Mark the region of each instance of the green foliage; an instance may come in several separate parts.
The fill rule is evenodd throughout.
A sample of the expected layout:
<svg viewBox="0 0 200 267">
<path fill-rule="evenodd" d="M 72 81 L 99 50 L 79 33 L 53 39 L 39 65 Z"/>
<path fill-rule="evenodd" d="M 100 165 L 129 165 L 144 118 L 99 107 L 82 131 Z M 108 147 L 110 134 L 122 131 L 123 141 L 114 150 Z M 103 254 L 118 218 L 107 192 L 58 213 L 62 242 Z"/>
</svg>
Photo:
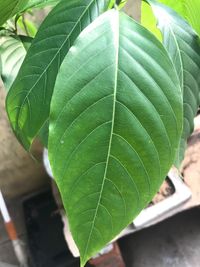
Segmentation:
<svg viewBox="0 0 200 267">
<path fill-rule="evenodd" d="M 0 26 L 4 24 L 8 19 L 14 16 L 19 13 L 23 12 L 28 9 L 36 7 L 40 8 L 49 5 L 54 5 L 60 1 L 62 0 L 0 0 Z"/>
<path fill-rule="evenodd" d="M 4 36 L 0 37 L 0 56 L 2 64 L 1 73 L 0 73 L 6 89 L 9 90 L 12 84 L 15 79 L 23 61 L 26 54 L 26 49 L 27 51 L 29 44 L 30 46 L 30 39 L 26 37 L 12 35 L 10 36 Z"/>
<path fill-rule="evenodd" d="M 52 168 L 66 208 L 74 239 L 79 248 L 83 265 L 91 256 L 113 238 L 145 207 L 155 194 L 173 162 L 178 145 L 182 128 L 182 101 L 179 83 L 171 62 L 163 47 L 155 37 L 125 14 L 112 10 L 100 17 L 81 34 L 64 60 L 57 78 L 51 108 L 49 142 L 49 154 Z"/>
<path fill-rule="evenodd" d="M 177 72 L 182 90 L 183 94 L 184 119 L 183 130 L 179 151 L 176 161 L 177 166 L 178 164 L 179 166 L 183 159 L 187 140 L 193 130 L 194 126 L 193 120 L 197 113 L 198 108 L 200 104 L 200 52 L 199 39 L 197 35 L 189 24 L 181 17 L 174 11 L 163 5 L 153 0 L 146 0 L 151 4 L 153 11 L 155 15 L 158 20 L 158 27 L 161 31 L 163 36 L 163 43 L 167 50 L 173 62 Z"/>
<path fill-rule="evenodd" d="M 200 1 L 198 0 L 160 0 L 158 1 L 164 4 L 165 4 L 170 7 L 174 10 L 189 22 L 191 25 L 198 33 L 200 36 L 200 15 L 199 17 L 200 11 Z"/>
<path fill-rule="evenodd" d="M 156 193 L 174 161 L 178 151 L 182 158 L 185 143 L 193 128 L 193 121 L 200 99 L 200 66 L 199 39 L 192 27 L 180 16 L 169 8 L 153 0 L 145 0 L 152 5 L 156 19 L 147 3 L 142 4 L 142 26 L 126 15 L 122 11 L 118 11 L 126 1 L 116 1 L 121 5 L 113 9 L 114 0 L 49 0 L 5 1 L 0 0 L 0 12 L 1 24 L 16 14 L 17 27 L 9 26 L 1 32 L 0 42 L 0 63 L 4 82 L 9 91 L 6 103 L 8 115 L 15 134 L 24 147 L 29 150 L 34 139 L 38 136 L 49 150 L 50 163 L 66 209 L 72 234 L 81 254 L 81 266 L 100 249 L 118 235 L 151 200 Z M 34 39 L 18 35 L 15 28 L 20 28 L 29 33 L 22 19 L 17 20 L 20 13 L 33 7 L 40 7 L 59 2 L 43 22 Z M 195 11 L 189 11 L 199 3 L 187 0 L 187 7 L 183 10 L 183 1 L 168 1 L 169 6 L 174 4 L 175 9 L 186 18 L 198 30 L 199 19 Z M 34 37 L 36 30 L 28 25 Z M 145 27 L 155 34 L 150 33 Z M 24 62 L 19 70 L 24 57 Z"/>
<path fill-rule="evenodd" d="M 154 34 L 160 41 L 162 41 L 162 37 L 161 33 L 157 27 L 156 24 L 156 19 L 149 4 L 144 1 L 142 1 L 142 7 L 141 20 L 141 24 Z"/>
<path fill-rule="evenodd" d="M 52 11 L 41 26 L 28 52 L 23 65 L 20 70 L 19 74 L 12 87 L 7 98 L 7 109 L 12 126 L 18 138 L 25 148 L 29 149 L 32 142 L 39 132 L 49 119 L 49 112 L 51 99 L 56 77 L 60 66 L 66 54 L 81 31 L 97 17 L 101 13 L 107 9 L 109 4 L 109 0 L 77 0 L 75 1 L 61 1 Z M 46 138 L 42 141 L 47 144 Z M 31 104 L 37 101 L 37 105 Z"/>
<path fill-rule="evenodd" d="M 190 24 L 197 32 L 200 36 L 200 15 L 199 17 L 200 11 L 200 1 L 198 0 L 161 0 L 157 1 L 157 3 L 161 3 L 166 5 L 174 10 L 185 19 L 190 23 Z M 143 25 L 156 35 L 161 41 L 162 39 L 161 35 L 160 33 L 156 26 L 156 20 L 150 7 L 146 2 L 148 1 L 144 0 L 143 0 L 142 5 L 142 14 L 141 19 L 142 25 Z"/>
<path fill-rule="evenodd" d="M 9 18 L 13 16 L 18 12 L 19 8 L 22 5 L 23 1 L 25 5 L 26 4 L 28 3 L 28 0 L 5 0 L 0 0 L 0 26 L 4 24 Z"/>
</svg>

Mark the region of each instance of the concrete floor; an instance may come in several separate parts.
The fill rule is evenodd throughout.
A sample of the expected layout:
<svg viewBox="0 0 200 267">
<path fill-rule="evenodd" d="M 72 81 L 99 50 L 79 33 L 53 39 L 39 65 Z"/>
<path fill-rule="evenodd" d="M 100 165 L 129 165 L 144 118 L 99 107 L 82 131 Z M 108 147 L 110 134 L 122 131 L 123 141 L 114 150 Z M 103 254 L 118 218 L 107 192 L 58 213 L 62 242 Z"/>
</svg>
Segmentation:
<svg viewBox="0 0 200 267">
<path fill-rule="evenodd" d="M 159 224 L 131 235 L 120 240 L 120 245 L 126 265 L 126 267 L 200 267 L 200 208 L 194 209 L 175 216 Z M 17 265 L 17 261 L 14 254 L 10 241 L 9 241 L 3 225 L 2 216 L 0 218 L 0 267 L 8 267 L 8 265 L 1 263 L 2 262 L 9 264 Z M 9 209 L 12 216 L 16 222 L 16 226 L 22 239 L 26 241 L 26 234 L 24 229 L 22 212 L 21 208 L 21 204 L 19 200 L 16 200 L 9 203 Z"/>
<path fill-rule="evenodd" d="M 145 229 L 130 236 L 123 238 L 120 242 L 120 246 L 126 263 L 126 267 L 196 267 L 200 267 L 200 207 L 186 212 L 185 212 L 147 229 Z"/>
</svg>

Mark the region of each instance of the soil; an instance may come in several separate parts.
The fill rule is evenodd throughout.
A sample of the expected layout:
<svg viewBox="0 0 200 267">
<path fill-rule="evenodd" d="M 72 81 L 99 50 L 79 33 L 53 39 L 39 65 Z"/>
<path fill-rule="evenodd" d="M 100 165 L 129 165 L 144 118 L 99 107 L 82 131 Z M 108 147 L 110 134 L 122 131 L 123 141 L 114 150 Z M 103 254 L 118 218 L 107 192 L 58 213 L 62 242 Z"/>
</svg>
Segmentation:
<svg viewBox="0 0 200 267">
<path fill-rule="evenodd" d="M 150 206 L 162 201 L 166 198 L 172 195 L 175 191 L 175 189 L 172 183 L 168 177 L 167 177 L 161 186 L 160 190 L 157 193 L 149 205 Z"/>
<path fill-rule="evenodd" d="M 182 174 L 184 182 L 189 186 L 192 192 L 192 201 L 190 201 L 190 205 L 193 206 L 200 205 L 200 168 L 199 170 L 200 162 L 200 108 L 198 111 L 198 115 L 195 119 L 194 122 L 195 128 L 194 126 L 194 131 L 190 138 L 188 140 L 188 145 L 186 151 L 184 160 L 180 168 L 180 171 Z M 175 192 L 173 185 L 169 179 L 170 178 L 167 178 L 162 185 L 159 191 L 156 195 L 153 200 L 149 205 L 150 206 L 159 202 L 163 200 L 171 195 Z"/>
</svg>

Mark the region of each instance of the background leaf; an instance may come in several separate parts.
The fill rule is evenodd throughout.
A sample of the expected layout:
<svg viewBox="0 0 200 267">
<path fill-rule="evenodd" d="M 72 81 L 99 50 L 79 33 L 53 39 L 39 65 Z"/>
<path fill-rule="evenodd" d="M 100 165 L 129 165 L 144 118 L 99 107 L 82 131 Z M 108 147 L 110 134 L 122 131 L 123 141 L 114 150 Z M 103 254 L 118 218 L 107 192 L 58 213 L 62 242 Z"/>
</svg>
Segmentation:
<svg viewBox="0 0 200 267">
<path fill-rule="evenodd" d="M 190 24 L 197 32 L 200 36 L 200 15 L 199 17 L 200 11 L 200 1 L 198 0 L 161 0 L 157 1 L 159 2 L 166 5 L 174 10 L 180 15 L 187 20 Z M 142 6 L 141 23 L 152 32 L 153 32 L 156 37 L 160 40 L 162 40 L 162 37 L 159 30 L 157 29 L 156 24 L 156 20 L 150 7 L 146 2 L 145 0 L 142 1 Z"/>
<path fill-rule="evenodd" d="M 141 16 L 141 24 L 154 34 L 161 42 L 162 40 L 162 36 L 160 30 L 157 28 L 156 23 L 156 19 L 149 4 L 145 1 L 142 1 Z"/>
<path fill-rule="evenodd" d="M 30 45 L 32 39 L 24 36 L 1 36 L 0 39 L 0 55 L 2 67 L 1 70 L 1 77 L 6 89 L 9 90 L 13 82 L 16 77 L 20 67 L 24 59 L 27 50 Z"/>
<path fill-rule="evenodd" d="M 198 0 L 160 0 L 158 1 L 164 4 L 165 4 L 173 9 L 189 22 L 191 25 L 198 33 L 200 36 L 200 15 L 199 17 L 200 11 L 200 1 Z"/>
<path fill-rule="evenodd" d="M 33 8 L 42 8 L 48 6 L 54 6 L 60 2 L 62 0 L 28 0 L 27 4 L 22 7 L 20 11 L 23 12 L 26 10 Z"/>
<path fill-rule="evenodd" d="M 23 16 L 20 16 L 17 20 L 17 25 L 21 32 L 22 30 L 26 35 L 31 37 L 34 38 L 38 30 L 38 28 L 32 21 L 25 18 L 25 16 L 21 15 Z"/>
<path fill-rule="evenodd" d="M 171 9 L 157 2 L 152 0 L 148 0 L 152 7 L 155 15 L 158 20 L 158 26 L 161 31 L 163 35 L 163 43 L 167 50 L 174 64 L 178 74 L 183 94 L 184 119 L 183 132 L 180 145 L 179 154 L 177 160 L 177 165 L 179 165 L 183 159 L 186 146 L 187 139 L 191 134 L 193 130 L 194 126 L 193 120 L 197 113 L 198 108 L 200 104 L 200 50 L 199 39 L 197 35 L 189 24 L 181 17 L 175 12 Z"/>
<path fill-rule="evenodd" d="M 4 24 L 8 19 L 14 16 L 19 13 L 26 11 L 28 9 L 38 7 L 36 8 L 41 8 L 50 5 L 54 5 L 61 1 L 62 0 L 0 0 L 0 26 Z"/>
<path fill-rule="evenodd" d="M 26 5 L 28 2 L 28 0 L 0 0 L 0 26 L 4 24 L 8 19 L 16 14 L 21 6 L 23 5 L 21 4 Z"/>
<path fill-rule="evenodd" d="M 171 61 L 162 45 L 150 32 L 123 13 L 113 10 L 104 14 L 82 32 L 68 53 L 62 65 L 57 78 L 51 106 L 49 146 L 49 156 L 54 175 L 60 190 L 69 220 L 72 233 L 81 255 L 82 265 L 132 221 L 135 216 L 145 207 L 155 194 L 166 175 L 174 159 L 179 142 L 182 128 L 182 98 L 178 79 Z"/>
<path fill-rule="evenodd" d="M 82 30 L 104 11 L 107 10 L 109 4 L 109 0 L 72 0 L 68 1 L 61 1 L 52 11 L 47 17 L 41 26 L 28 52 L 22 67 L 19 72 L 18 76 L 9 92 L 7 99 L 7 110 L 10 121 L 14 131 L 19 140 L 27 150 L 29 148 L 34 138 L 36 137 L 48 120 L 49 114 L 50 103 L 55 81 L 60 65 L 72 44 Z M 47 142 L 45 139 L 43 143 Z"/>
</svg>

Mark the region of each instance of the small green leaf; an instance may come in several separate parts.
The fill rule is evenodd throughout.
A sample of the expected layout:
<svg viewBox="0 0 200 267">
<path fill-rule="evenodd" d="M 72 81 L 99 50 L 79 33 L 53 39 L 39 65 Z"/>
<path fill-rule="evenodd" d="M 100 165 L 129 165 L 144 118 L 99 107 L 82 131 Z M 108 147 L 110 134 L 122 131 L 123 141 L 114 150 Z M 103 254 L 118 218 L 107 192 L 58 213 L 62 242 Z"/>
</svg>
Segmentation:
<svg viewBox="0 0 200 267">
<path fill-rule="evenodd" d="M 26 149 L 30 149 L 33 140 L 38 134 L 41 129 L 49 119 L 49 113 L 51 98 L 57 74 L 60 66 L 65 56 L 75 40 L 82 30 L 104 11 L 107 10 L 110 0 L 69 0 L 67 1 L 61 1 L 52 11 L 41 26 L 28 52 L 24 62 L 14 83 L 7 97 L 7 110 L 10 121 L 16 136 Z"/>
<path fill-rule="evenodd" d="M 191 134 L 193 130 L 194 126 L 193 120 L 197 113 L 198 108 L 200 104 L 200 48 L 198 35 L 194 31 L 190 25 L 180 16 L 176 12 L 162 4 L 159 3 L 153 0 L 148 0 L 152 7 L 153 11 L 155 15 L 158 20 L 158 27 L 161 31 L 163 35 L 163 43 L 167 50 L 175 66 L 180 82 L 183 93 L 184 120 L 183 131 L 179 152 L 177 160 L 177 165 L 179 165 L 183 159 L 186 146 L 187 139 Z"/>
<path fill-rule="evenodd" d="M 13 82 L 16 77 L 20 67 L 23 61 L 26 54 L 26 49 L 24 45 L 29 45 L 30 47 L 31 39 L 26 37 L 20 36 L 1 36 L 0 39 L 0 56 L 2 64 L 1 77 L 4 83 L 6 89 L 9 90 Z"/>
<path fill-rule="evenodd" d="M 111 10 L 102 15 L 83 31 L 69 51 L 62 65 L 58 75 L 51 104 L 49 146 L 49 156 L 54 175 L 60 190 L 67 213 L 72 234 L 80 252 L 82 265 L 92 256 L 110 241 L 133 220 L 136 215 L 148 204 L 159 188 L 173 162 L 180 139 L 182 128 L 182 98 L 179 82 L 173 64 L 161 43 L 148 31 L 125 14 L 115 10 Z"/>
</svg>

